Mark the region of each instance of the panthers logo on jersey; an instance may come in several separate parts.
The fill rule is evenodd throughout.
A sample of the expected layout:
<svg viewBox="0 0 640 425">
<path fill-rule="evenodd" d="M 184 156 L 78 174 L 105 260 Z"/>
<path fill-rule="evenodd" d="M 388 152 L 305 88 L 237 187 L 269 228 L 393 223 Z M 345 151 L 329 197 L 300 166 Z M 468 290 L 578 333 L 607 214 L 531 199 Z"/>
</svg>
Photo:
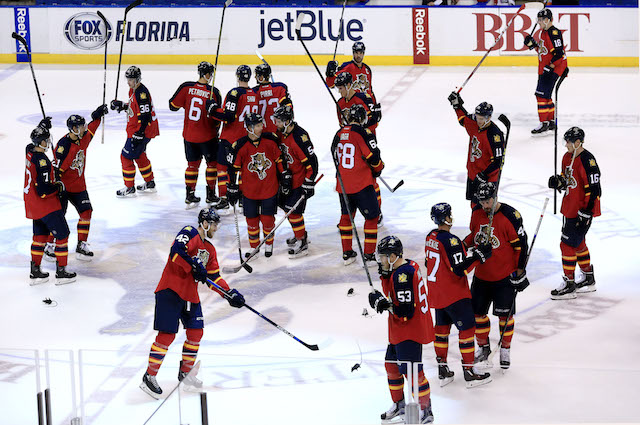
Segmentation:
<svg viewBox="0 0 640 425">
<path fill-rule="evenodd" d="M 85 164 L 85 154 L 84 150 L 79 150 L 77 153 L 70 166 L 70 169 L 77 170 L 79 176 L 82 176 Z"/>
<path fill-rule="evenodd" d="M 543 38 L 542 40 L 541 38 L 538 43 L 538 52 L 539 60 L 542 61 L 542 57 L 548 53 L 548 49 L 545 47 Z"/>
<path fill-rule="evenodd" d="M 477 139 L 475 135 L 472 139 L 471 143 L 470 156 L 470 162 L 474 162 L 482 157 L 482 152 L 479 147 L 480 141 Z"/>
<path fill-rule="evenodd" d="M 369 82 L 367 76 L 364 74 L 358 74 L 357 77 L 355 84 L 356 89 L 361 91 L 362 92 L 366 92 L 369 88 Z"/>
<path fill-rule="evenodd" d="M 577 186 L 577 182 L 574 176 L 573 175 L 573 169 L 569 166 L 567 166 L 564 173 L 563 174 L 566 184 L 567 188 L 567 193 L 569 189 L 575 189 Z"/>
<path fill-rule="evenodd" d="M 487 243 L 487 237 L 489 243 L 491 243 L 493 249 L 497 249 L 500 245 L 500 240 L 493 234 L 495 228 L 491 227 L 490 232 L 487 231 L 489 226 L 488 224 L 480 225 L 479 230 L 474 237 L 474 243 L 478 245 L 481 244 Z"/>
<path fill-rule="evenodd" d="M 256 173 L 260 180 L 264 180 L 267 176 L 267 170 L 272 166 L 272 162 L 266 157 L 265 153 L 259 152 L 251 155 L 251 161 L 247 167 L 249 171 Z"/>
<path fill-rule="evenodd" d="M 206 269 L 207 263 L 208 265 L 209 257 L 210 255 L 208 250 L 204 249 L 198 249 L 198 251 L 196 255 L 202 262 Z"/>
<path fill-rule="evenodd" d="M 284 144 L 280 145 L 280 146 L 282 153 L 285 157 L 287 162 L 287 164 L 293 164 L 294 160 L 292 156 L 289 151 L 289 147 L 286 145 Z"/>
</svg>

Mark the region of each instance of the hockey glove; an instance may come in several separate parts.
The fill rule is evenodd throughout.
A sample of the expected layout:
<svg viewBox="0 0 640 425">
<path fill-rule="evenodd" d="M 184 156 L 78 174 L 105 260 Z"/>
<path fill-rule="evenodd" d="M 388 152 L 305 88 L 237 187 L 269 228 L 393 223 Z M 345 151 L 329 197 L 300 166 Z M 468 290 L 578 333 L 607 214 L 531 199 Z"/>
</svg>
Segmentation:
<svg viewBox="0 0 640 425">
<path fill-rule="evenodd" d="M 61 194 L 66 190 L 65 187 L 64 183 L 60 181 L 55 181 L 54 184 L 55 185 L 59 195 L 60 194 Z"/>
<path fill-rule="evenodd" d="M 484 243 L 476 246 L 474 252 L 474 257 L 482 263 L 484 263 L 491 257 L 492 253 L 492 245 L 489 243 Z"/>
<path fill-rule="evenodd" d="M 586 228 L 591 224 L 592 214 L 592 213 L 583 209 L 578 210 L 577 219 L 577 228 L 582 229 Z"/>
<path fill-rule="evenodd" d="M 383 313 L 384 311 L 390 309 L 391 305 L 390 301 L 381 293 L 376 290 L 373 292 L 369 293 L 369 305 L 379 313 Z"/>
<path fill-rule="evenodd" d="M 335 77 L 338 66 L 338 62 L 336 61 L 330 61 L 327 63 L 326 72 L 326 76 L 329 77 Z"/>
<path fill-rule="evenodd" d="M 91 116 L 92 120 L 96 120 L 100 119 L 105 115 L 108 113 L 108 108 L 106 104 L 102 104 L 104 105 L 99 106 L 95 111 L 91 113 Z"/>
<path fill-rule="evenodd" d="M 565 179 L 560 175 L 554 175 L 549 178 L 548 183 L 548 187 L 552 189 L 555 189 L 561 192 L 567 188 L 567 185 Z"/>
<path fill-rule="evenodd" d="M 239 201 L 242 194 L 240 190 L 238 185 L 233 183 L 228 183 L 227 186 L 227 198 L 228 202 L 232 205 L 234 205 Z"/>
<path fill-rule="evenodd" d="M 200 282 L 206 282 L 207 278 L 207 271 L 202 261 L 199 257 L 193 257 L 192 267 L 192 274 L 195 281 Z"/>
<path fill-rule="evenodd" d="M 302 186 L 303 192 L 306 199 L 308 199 L 315 195 L 315 191 L 314 187 L 316 183 L 312 180 L 305 179 L 305 180 Z"/>
<path fill-rule="evenodd" d="M 128 105 L 123 102 L 119 100 L 112 100 L 110 104 L 111 111 L 112 110 L 117 110 L 118 113 L 128 108 Z"/>
<path fill-rule="evenodd" d="M 529 282 L 525 272 L 518 276 L 511 276 L 510 278 L 510 282 L 513 287 L 517 292 L 521 292 L 528 287 L 530 283 Z"/>
<path fill-rule="evenodd" d="M 206 101 L 206 109 L 209 116 L 212 116 L 214 111 L 219 107 L 218 103 L 215 100 L 211 99 Z"/>
<path fill-rule="evenodd" d="M 238 308 L 240 308 L 245 305 L 245 300 L 241 293 L 236 290 L 238 289 L 232 289 L 229 293 L 229 298 L 228 296 L 227 300 L 231 307 Z"/>
<path fill-rule="evenodd" d="M 291 193 L 292 187 L 293 176 L 289 170 L 285 170 L 281 175 L 280 184 L 280 188 L 281 192 L 284 196 L 288 196 Z"/>
<path fill-rule="evenodd" d="M 49 117 L 45 117 L 39 122 L 38 126 L 44 129 L 48 130 L 52 128 L 51 119 L 53 118 Z"/>
<path fill-rule="evenodd" d="M 482 171 L 478 173 L 477 174 L 474 180 L 474 184 L 476 188 L 481 184 L 488 182 L 488 178 L 486 174 Z"/>
<path fill-rule="evenodd" d="M 391 270 L 385 269 L 384 268 L 381 262 L 378 262 L 378 271 L 379 275 L 383 278 L 389 278 L 391 275 Z"/>
<path fill-rule="evenodd" d="M 375 122 L 380 122 L 382 117 L 381 106 L 381 104 L 379 103 L 375 103 L 371 109 L 372 115 L 374 119 Z"/>
<path fill-rule="evenodd" d="M 524 39 L 524 45 L 530 49 L 528 50 L 532 50 L 538 47 L 538 45 L 537 43 L 531 35 L 527 35 Z"/>
<path fill-rule="evenodd" d="M 461 97 L 457 92 L 453 91 L 448 97 L 449 102 L 450 102 L 454 109 L 459 109 L 463 104 L 464 103 Z"/>
</svg>

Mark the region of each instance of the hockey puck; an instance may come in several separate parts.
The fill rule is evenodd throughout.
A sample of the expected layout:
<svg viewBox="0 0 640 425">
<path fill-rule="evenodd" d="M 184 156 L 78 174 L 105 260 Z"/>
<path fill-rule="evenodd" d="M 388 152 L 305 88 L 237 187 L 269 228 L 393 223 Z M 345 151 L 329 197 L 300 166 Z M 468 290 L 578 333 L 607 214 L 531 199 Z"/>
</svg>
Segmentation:
<svg viewBox="0 0 640 425">
<path fill-rule="evenodd" d="M 347 291 L 347 296 L 353 296 L 354 294 L 354 288 L 349 288 L 348 293 Z"/>
</svg>

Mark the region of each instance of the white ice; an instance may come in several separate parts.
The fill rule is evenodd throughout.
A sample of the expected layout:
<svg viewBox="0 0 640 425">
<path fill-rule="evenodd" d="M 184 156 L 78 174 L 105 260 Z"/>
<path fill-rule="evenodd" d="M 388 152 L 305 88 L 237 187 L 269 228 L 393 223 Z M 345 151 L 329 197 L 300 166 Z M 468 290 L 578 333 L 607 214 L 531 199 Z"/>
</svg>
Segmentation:
<svg viewBox="0 0 640 425">
<path fill-rule="evenodd" d="M 195 78 L 195 66 L 142 66 L 143 78 L 153 97 L 162 134 L 147 147 L 159 193 L 125 200 L 114 197 L 122 182 L 119 154 L 125 137 L 123 114 L 108 114 L 104 144 L 100 144 L 101 128 L 88 150 L 86 176 L 94 210 L 89 241 L 97 254 L 92 263 L 81 263 L 74 258 L 77 215 L 72 207 L 66 215 L 71 229 L 70 268 L 78 272 L 78 282 L 58 287 L 51 282 L 31 288 L 28 283 L 32 223 L 25 218 L 22 198 L 24 151 L 30 132 L 41 117 L 28 65 L 0 67 L 0 140 L 3 156 L 0 223 L 0 324 L 0 409 L 3 424 L 35 423 L 36 378 L 32 350 L 75 350 L 81 350 L 85 424 L 143 423 L 159 403 L 137 389 L 155 333 L 152 328 L 155 289 L 173 238 L 182 226 L 195 223 L 197 210 L 184 211 L 184 157 L 181 133 L 183 113 L 168 111 L 168 100 L 180 83 Z M 548 208 L 527 270 L 532 284 L 518 299 L 511 368 L 505 375 L 493 368 L 494 382 L 478 389 L 465 390 L 455 332 L 450 339 L 449 362 L 457 377 L 451 385 L 439 389 L 432 343 L 423 349 L 436 423 L 638 422 L 640 328 L 637 324 L 640 294 L 635 271 L 640 228 L 637 173 L 640 84 L 637 70 L 573 68 L 559 93 L 559 135 L 574 124 L 586 130 L 586 148 L 595 154 L 602 171 L 602 216 L 595 219 L 587 240 L 595 270 L 598 291 L 569 301 L 550 301 L 548 292 L 562 282 L 559 243 L 561 217 Z M 329 147 L 337 126 L 333 103 L 312 67 L 274 67 L 275 78 L 288 84 L 295 106 L 297 122 L 310 132 L 324 175 L 304 217 L 311 242 L 309 257 L 289 261 L 284 240 L 292 233 L 287 223 L 277 233 L 273 258 L 254 261 L 254 272 L 223 276 L 244 294 L 247 302 L 306 342 L 320 344 L 320 351 L 312 352 L 245 309 L 232 309 L 217 295 L 201 287 L 206 326 L 199 357 L 212 422 L 225 424 L 276 423 L 379 423 L 379 414 L 391 404 L 383 364 L 387 342 L 386 317 L 362 317 L 370 286 L 359 262 L 343 267 L 338 229 L 339 205 Z M 382 187 L 385 224 L 378 237 L 394 233 L 403 240 L 406 257 L 424 263 L 424 235 L 434 226 L 428 215 L 432 204 L 445 201 L 453 205 L 455 233 L 464 238 L 471 211 L 464 198 L 465 162 L 468 139 L 445 97 L 466 78 L 471 68 L 374 67 L 374 90 L 384 109 L 377 136 L 386 166 L 383 175 L 391 185 L 402 179 L 407 183 L 393 195 Z M 520 210 L 531 239 L 545 196 L 552 196 L 545 183 L 553 171 L 553 137 L 531 138 L 529 132 L 536 125 L 535 68 L 482 68 L 461 93 L 469 110 L 484 99 L 511 119 L 512 127 L 499 198 Z M 54 117 L 54 140 L 66 133 L 65 120 L 72 113 L 88 114 L 101 103 L 103 74 L 100 66 L 48 66 L 35 64 L 46 113 Z M 54 424 L 70 423 L 72 403 L 68 351 L 49 351 Z M 174 394 L 149 424 L 199 423 L 196 396 Z M 238 256 L 232 216 L 226 216 L 215 242 L 222 265 L 237 264 Z M 174 385 L 184 331 L 180 331 L 157 378 L 167 394 Z M 234 84 L 234 67 L 222 67 L 215 83 L 224 95 Z M 116 68 L 109 67 L 107 101 L 113 97 Z M 492 316 L 492 345 L 498 340 L 497 319 Z M 204 198 L 204 167 L 198 181 L 198 194 Z M 243 248 L 247 250 L 246 224 L 240 219 Z M 47 296 L 58 304 L 49 308 L 42 301 Z M 362 368 L 350 372 L 362 354 Z M 44 269 L 53 274 L 52 263 L 44 263 Z M 345 296 L 354 287 L 356 297 Z M 379 287 L 373 268 L 374 286 Z"/>
</svg>

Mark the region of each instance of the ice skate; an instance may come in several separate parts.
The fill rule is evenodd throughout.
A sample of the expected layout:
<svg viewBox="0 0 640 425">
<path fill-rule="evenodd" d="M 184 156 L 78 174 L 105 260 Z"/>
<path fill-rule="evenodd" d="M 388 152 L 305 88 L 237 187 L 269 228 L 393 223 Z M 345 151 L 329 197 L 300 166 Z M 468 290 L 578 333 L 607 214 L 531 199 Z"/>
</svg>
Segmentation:
<svg viewBox="0 0 640 425">
<path fill-rule="evenodd" d="M 398 402 L 393 403 L 391 407 L 385 412 L 381 414 L 381 424 L 400 424 L 404 423 L 405 405 L 404 398 Z"/>
<path fill-rule="evenodd" d="M 213 206 L 216 210 L 219 215 L 228 215 L 231 211 L 230 205 L 226 198 L 227 197 L 220 197 L 218 203 L 217 203 Z"/>
<path fill-rule="evenodd" d="M 125 187 L 121 189 L 116 192 L 117 197 L 122 198 L 135 197 L 136 195 L 136 191 L 135 187 L 126 187 L 125 185 Z"/>
<path fill-rule="evenodd" d="M 141 193 L 147 194 L 150 193 L 154 193 L 158 190 L 156 190 L 156 185 L 153 179 L 152 181 L 144 182 L 143 184 L 136 186 L 137 191 Z"/>
<path fill-rule="evenodd" d="M 92 260 L 94 256 L 94 254 L 90 249 L 90 248 L 89 244 L 85 241 L 78 241 L 78 243 L 76 249 L 76 258 L 81 261 L 84 261 L 88 262 Z"/>
<path fill-rule="evenodd" d="M 294 259 L 302 257 L 308 255 L 309 251 L 308 250 L 308 243 L 306 234 L 301 240 L 295 240 L 294 246 L 293 244 L 288 251 L 289 257 L 290 259 Z"/>
<path fill-rule="evenodd" d="M 194 373 L 182 372 L 181 370 L 183 362 L 184 361 L 180 361 L 180 367 L 178 373 L 178 380 L 184 384 L 185 390 L 195 390 L 203 388 L 203 382 L 196 377 Z"/>
<path fill-rule="evenodd" d="M 492 379 L 489 373 L 480 373 L 473 367 L 471 368 L 464 368 L 464 378 L 466 382 L 466 387 L 471 388 L 483 385 L 492 382 Z"/>
<path fill-rule="evenodd" d="M 377 261 L 375 257 L 375 254 L 371 253 L 372 254 L 364 254 L 364 264 L 365 266 L 370 268 L 373 267 L 377 267 L 378 265 Z"/>
<path fill-rule="evenodd" d="M 290 247 L 294 246 L 295 245 L 297 240 L 295 236 L 295 235 L 287 239 L 286 240 L 286 244 Z"/>
<path fill-rule="evenodd" d="M 55 243 L 49 242 L 47 242 L 45 246 L 44 252 L 43 259 L 49 262 L 54 262 L 56 261 L 55 250 Z"/>
<path fill-rule="evenodd" d="M 437 358 L 438 366 L 438 373 L 439 383 L 440 387 L 443 387 L 454 381 L 454 372 L 450 370 L 446 362 L 443 362 L 441 358 Z"/>
<path fill-rule="evenodd" d="M 77 274 L 74 272 L 70 272 L 66 270 L 66 266 L 62 266 L 56 265 L 56 281 L 55 285 L 62 285 L 72 283 L 76 281 Z"/>
<path fill-rule="evenodd" d="M 509 369 L 510 365 L 510 348 L 506 348 L 502 347 L 500 349 L 500 365 L 504 373 L 504 370 Z"/>
<path fill-rule="evenodd" d="M 215 193 L 215 189 L 208 186 L 206 188 L 206 203 L 209 205 L 217 203 L 220 199 Z"/>
<path fill-rule="evenodd" d="M 576 288 L 576 293 L 585 293 L 592 292 L 596 291 L 595 283 L 596 283 L 594 276 L 593 266 L 591 266 L 591 271 L 583 271 L 584 275 L 582 280 L 575 282 Z"/>
<path fill-rule="evenodd" d="M 49 277 L 49 273 L 43 272 L 42 271 L 39 264 L 38 266 L 33 260 L 30 264 L 31 265 L 30 270 L 30 285 L 32 286 L 48 282 Z"/>
<path fill-rule="evenodd" d="M 352 264 L 356 260 L 357 254 L 354 250 L 351 250 L 343 252 L 343 261 L 345 266 Z"/>
<path fill-rule="evenodd" d="M 195 195 L 195 191 L 188 187 L 186 188 L 185 209 L 191 209 L 196 208 L 199 204 L 201 200 L 202 199 L 196 196 Z"/>
<path fill-rule="evenodd" d="M 531 129 L 531 134 L 534 135 L 544 135 L 550 130 L 548 121 L 543 121 L 545 122 L 540 122 L 538 126 L 532 130 Z"/>
<path fill-rule="evenodd" d="M 378 228 L 380 228 L 384 226 L 383 218 L 383 214 L 381 213 L 378 218 L 377 225 Z"/>
<path fill-rule="evenodd" d="M 482 368 L 491 368 L 492 366 L 489 360 L 489 356 L 491 352 L 490 346 L 488 342 L 486 345 L 480 346 L 478 347 L 478 351 L 476 351 L 474 361 L 475 366 Z"/>
<path fill-rule="evenodd" d="M 420 419 L 420 424 L 426 424 L 433 423 L 434 421 L 434 416 L 431 407 L 431 403 L 430 405 L 425 408 L 425 409 L 421 410 Z"/>
<path fill-rule="evenodd" d="M 145 373 L 142 378 L 142 382 L 139 387 L 145 392 L 155 399 L 159 399 L 162 392 L 162 388 L 157 384 L 156 376 L 152 376 L 147 373 Z"/>
<path fill-rule="evenodd" d="M 265 244 L 265 257 L 269 258 L 270 257 L 273 255 L 273 244 Z"/>
<path fill-rule="evenodd" d="M 559 287 L 551 291 L 551 299 L 555 300 L 568 299 L 573 299 L 577 298 L 576 289 L 576 285 L 573 279 L 569 279 L 569 278 L 563 275 L 563 284 Z"/>
<path fill-rule="evenodd" d="M 555 121 L 548 121 L 549 126 L 548 127 L 548 131 L 553 131 L 557 128 L 556 127 Z"/>
</svg>

